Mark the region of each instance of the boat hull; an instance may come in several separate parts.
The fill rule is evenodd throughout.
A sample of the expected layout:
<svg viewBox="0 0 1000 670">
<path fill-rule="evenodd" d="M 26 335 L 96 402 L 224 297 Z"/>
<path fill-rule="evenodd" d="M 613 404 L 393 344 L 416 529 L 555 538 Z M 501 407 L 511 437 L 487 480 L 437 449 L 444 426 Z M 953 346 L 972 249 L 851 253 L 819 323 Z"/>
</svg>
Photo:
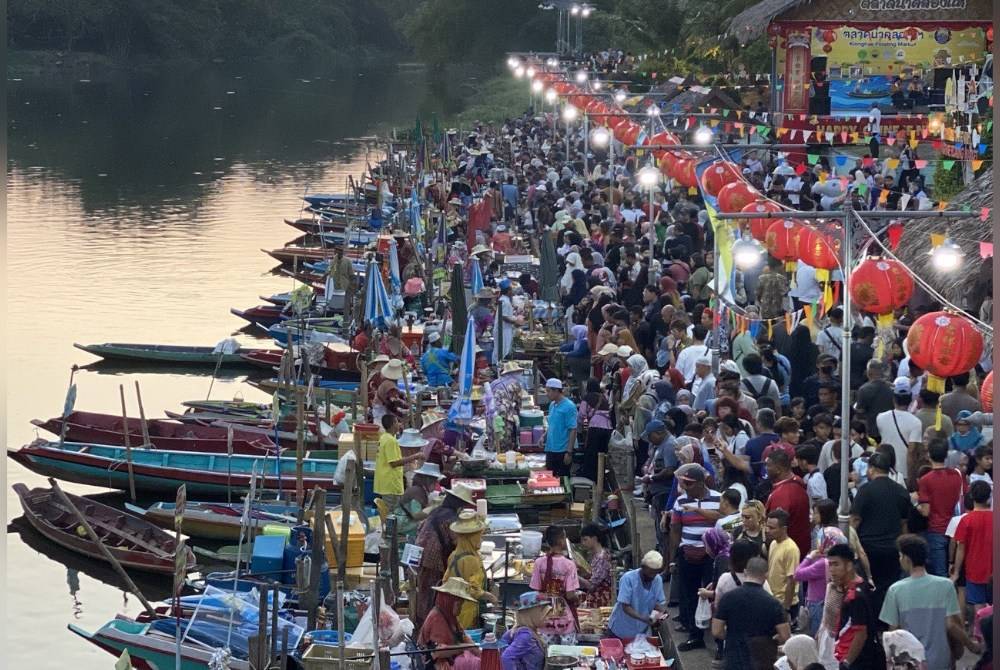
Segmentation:
<svg viewBox="0 0 1000 670">
<path fill-rule="evenodd" d="M 167 638 L 131 633 L 107 626 L 94 633 L 90 633 L 70 623 L 68 629 L 98 647 L 117 657 L 127 648 L 133 667 L 143 670 L 174 670 L 176 658 L 176 642 Z M 207 670 L 212 653 L 209 651 L 184 645 L 182 649 L 181 670 Z M 250 670 L 249 662 L 237 659 L 229 659 L 229 670 Z"/>
<path fill-rule="evenodd" d="M 112 546 L 106 547 L 121 565 L 131 569 L 164 574 L 174 574 L 173 539 L 165 534 L 162 530 L 139 518 L 89 500 L 74 496 L 69 496 L 78 510 L 82 507 L 97 511 L 107 522 L 113 517 L 125 517 L 129 531 L 139 533 L 146 527 L 151 541 L 170 543 L 157 554 L 151 552 Z M 34 529 L 51 541 L 70 551 L 98 560 L 105 561 L 104 555 L 88 536 L 69 532 L 56 526 L 45 518 L 39 507 L 48 503 L 54 494 L 40 489 L 30 491 L 22 484 L 17 484 L 13 487 L 20 500 L 25 518 Z M 194 554 L 188 548 L 187 568 L 192 571 L 195 566 Z"/>
<path fill-rule="evenodd" d="M 232 353 L 216 354 L 213 347 L 159 345 L 130 344 L 124 343 L 86 344 L 73 343 L 75 347 L 109 361 L 152 363 L 168 363 L 180 365 L 205 366 L 246 366 L 246 361 L 241 355 L 265 351 L 258 349 L 247 349 Z"/>
</svg>

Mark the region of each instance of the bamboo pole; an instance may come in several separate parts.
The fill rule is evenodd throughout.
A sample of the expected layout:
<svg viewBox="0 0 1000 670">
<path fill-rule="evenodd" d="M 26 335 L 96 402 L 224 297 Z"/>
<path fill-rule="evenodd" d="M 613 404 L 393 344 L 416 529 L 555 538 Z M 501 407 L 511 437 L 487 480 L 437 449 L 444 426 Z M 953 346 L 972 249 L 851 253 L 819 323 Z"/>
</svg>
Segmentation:
<svg viewBox="0 0 1000 670">
<path fill-rule="evenodd" d="M 134 380 L 137 397 L 137 401 L 140 415 L 141 426 L 143 438 L 143 448 L 151 448 L 151 443 L 149 435 L 148 424 L 144 411 L 144 407 L 141 394 L 140 387 L 138 380 Z"/>
<path fill-rule="evenodd" d="M 268 595 L 269 587 L 265 585 L 260 589 L 260 597 L 258 605 L 258 623 L 256 653 L 258 663 L 257 670 L 264 670 L 267 666 L 268 649 L 267 640 L 267 620 L 266 615 L 268 604 Z M 277 601 L 277 594 L 275 594 L 275 601 Z"/>
<path fill-rule="evenodd" d="M 315 630 L 319 603 L 319 593 L 325 548 L 325 522 L 326 514 L 325 510 L 326 496 L 326 491 L 316 486 L 314 490 L 313 503 L 313 531 L 311 551 L 311 569 L 309 583 L 308 597 L 305 602 L 308 619 L 308 630 Z"/>
<path fill-rule="evenodd" d="M 75 372 L 80 368 L 75 364 L 71 366 L 71 374 L 67 392 L 66 402 L 64 406 L 59 438 L 59 445 L 61 449 L 65 442 L 65 438 L 68 428 L 68 417 L 72 410 L 69 401 L 72 399 L 75 406 L 75 394 L 73 390 Z"/>
<path fill-rule="evenodd" d="M 279 655 L 278 638 L 278 588 L 275 586 L 274 591 L 273 601 L 271 605 L 271 617 L 270 622 L 271 627 L 270 644 L 269 665 L 272 665 Z M 287 638 L 287 626 L 284 632 Z M 285 668 L 282 665 L 282 670 Z"/>
<path fill-rule="evenodd" d="M 123 424 L 124 445 L 126 452 L 129 489 L 130 497 L 133 503 L 136 502 L 136 498 L 130 436 L 129 425 L 126 406 L 124 390 L 124 386 L 119 384 Z"/>
<path fill-rule="evenodd" d="M 50 477 L 48 481 L 58 499 L 73 514 L 88 536 L 90 540 L 96 544 L 103 557 L 108 561 L 127 587 L 139 600 L 148 614 L 156 616 L 155 610 L 118 561 L 103 543 L 83 515 L 59 486 L 55 479 Z"/>
<path fill-rule="evenodd" d="M 303 391 L 300 384 L 296 384 L 296 503 L 300 509 L 304 506 L 305 498 L 303 479 L 304 437 L 304 420 Z M 306 355 L 303 350 L 302 355 Z"/>
<path fill-rule="evenodd" d="M 592 493 L 591 519 L 596 522 L 599 518 L 600 514 L 601 500 L 603 499 L 606 462 L 606 455 L 598 452 L 597 459 L 598 460 L 595 486 Z"/>
<path fill-rule="evenodd" d="M 339 540 L 338 565 L 338 579 L 341 583 L 346 584 L 347 556 L 350 525 L 350 514 L 352 507 L 355 482 L 355 468 L 359 465 L 355 462 L 348 462 L 345 469 L 345 475 L 341 498 L 341 526 Z"/>
</svg>

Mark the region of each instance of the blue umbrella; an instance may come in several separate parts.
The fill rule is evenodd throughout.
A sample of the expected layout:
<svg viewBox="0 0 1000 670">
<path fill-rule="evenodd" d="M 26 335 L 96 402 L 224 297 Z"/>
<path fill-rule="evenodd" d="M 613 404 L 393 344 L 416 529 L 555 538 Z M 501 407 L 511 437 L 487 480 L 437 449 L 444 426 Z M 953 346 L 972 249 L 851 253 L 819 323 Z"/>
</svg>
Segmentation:
<svg viewBox="0 0 1000 670">
<path fill-rule="evenodd" d="M 473 385 L 475 366 L 475 352 L 476 342 L 474 321 L 469 318 L 459 363 L 458 388 L 458 396 L 449 410 L 449 421 L 472 419 L 472 408 L 471 393 Z"/>
<path fill-rule="evenodd" d="M 363 317 L 364 321 L 372 323 L 375 327 L 384 328 L 393 321 L 392 310 L 389 298 L 382 280 L 380 270 L 373 259 L 368 263 Z"/>
<path fill-rule="evenodd" d="M 417 187 L 415 185 L 411 190 L 410 208 L 409 212 L 410 216 L 410 223 L 411 233 L 417 242 L 418 248 L 422 246 L 424 239 L 423 223 L 421 217 L 421 206 Z"/>
<path fill-rule="evenodd" d="M 389 253 L 390 278 L 391 298 L 391 303 L 394 308 L 401 308 L 403 304 L 401 293 L 402 288 L 399 264 L 398 247 L 395 238 L 390 238 Z"/>
<path fill-rule="evenodd" d="M 484 287 L 484 283 L 480 264 L 478 258 L 473 258 L 471 261 L 471 292 L 474 298 L 475 298 Z"/>
<path fill-rule="evenodd" d="M 444 217 L 439 217 L 439 223 L 434 240 L 432 243 L 432 254 L 435 261 L 440 264 L 444 261 L 447 251 L 447 228 Z"/>
</svg>

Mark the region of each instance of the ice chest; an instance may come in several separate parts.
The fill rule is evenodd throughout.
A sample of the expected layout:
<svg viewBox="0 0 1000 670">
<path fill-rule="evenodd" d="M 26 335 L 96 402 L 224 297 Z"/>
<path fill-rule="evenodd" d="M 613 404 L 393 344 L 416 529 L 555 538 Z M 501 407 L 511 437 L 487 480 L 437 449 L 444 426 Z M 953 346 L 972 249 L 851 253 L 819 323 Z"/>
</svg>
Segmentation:
<svg viewBox="0 0 1000 670">
<path fill-rule="evenodd" d="M 251 562 L 251 570 L 254 574 L 273 573 L 278 573 L 283 569 L 284 553 L 286 540 L 284 536 L 272 535 L 258 535 L 254 541 Z"/>
<path fill-rule="evenodd" d="M 347 548 L 346 567 L 351 568 L 361 567 L 364 562 L 364 551 L 365 527 L 356 511 L 350 511 Z M 325 548 L 329 567 L 334 569 L 338 565 L 331 538 L 327 535 Z M 334 529 L 339 535 L 341 531 L 342 515 L 341 510 L 334 510 L 327 513 Z"/>
</svg>

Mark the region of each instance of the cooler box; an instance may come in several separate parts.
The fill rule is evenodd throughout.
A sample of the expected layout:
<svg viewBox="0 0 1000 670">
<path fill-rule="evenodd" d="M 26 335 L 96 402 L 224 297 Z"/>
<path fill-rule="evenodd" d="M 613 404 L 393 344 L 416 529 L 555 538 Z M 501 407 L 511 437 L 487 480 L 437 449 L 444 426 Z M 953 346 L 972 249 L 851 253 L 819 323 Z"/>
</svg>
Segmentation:
<svg viewBox="0 0 1000 670">
<path fill-rule="evenodd" d="M 356 511 L 351 511 L 347 546 L 346 567 L 351 568 L 361 567 L 364 562 L 364 551 L 365 527 L 361 519 Z M 326 552 L 328 564 L 331 569 L 338 567 L 338 564 L 331 539 L 327 534 L 326 541 Z M 342 513 L 340 509 L 326 513 L 332 522 L 334 530 L 339 534 L 341 531 Z"/>
<path fill-rule="evenodd" d="M 274 535 L 258 535 L 254 541 L 251 562 L 251 572 L 255 574 L 270 573 L 278 573 L 283 569 L 284 553 L 286 541 L 285 537 Z"/>
<path fill-rule="evenodd" d="M 280 524 L 264 524 L 262 534 L 266 536 L 278 536 L 284 538 L 286 542 L 291 538 L 291 529 L 289 526 Z"/>
</svg>

